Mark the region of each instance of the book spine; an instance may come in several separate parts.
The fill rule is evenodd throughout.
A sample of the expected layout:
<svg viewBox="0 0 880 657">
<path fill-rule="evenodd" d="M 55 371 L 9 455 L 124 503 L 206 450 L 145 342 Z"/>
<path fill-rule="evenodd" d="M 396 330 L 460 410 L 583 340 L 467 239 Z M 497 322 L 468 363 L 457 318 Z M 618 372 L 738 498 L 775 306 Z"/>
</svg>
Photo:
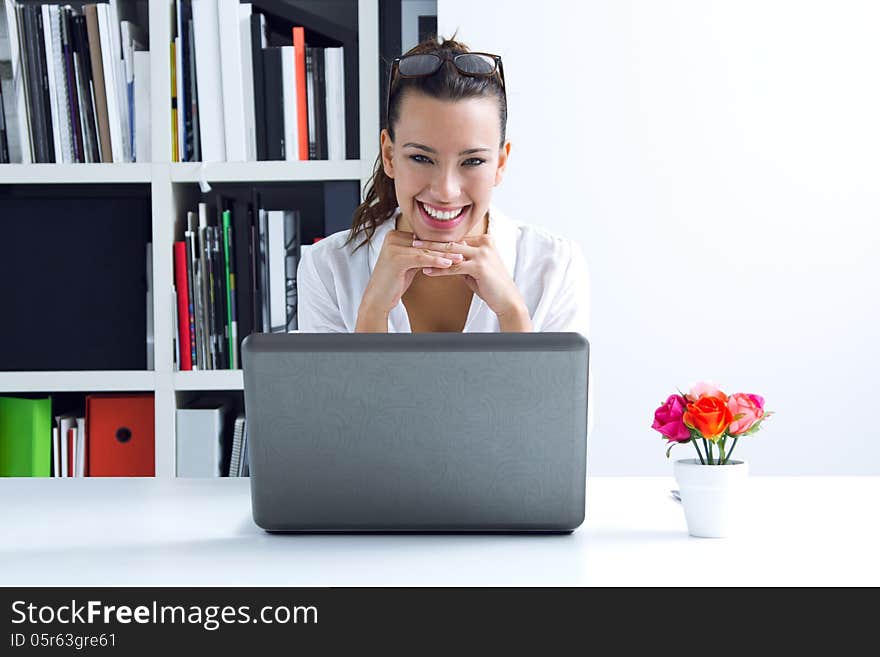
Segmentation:
<svg viewBox="0 0 880 657">
<path fill-rule="evenodd" d="M 17 134 L 18 142 L 17 153 L 11 153 L 14 159 L 23 163 L 33 163 L 30 127 L 28 122 L 26 90 L 26 77 L 25 62 L 22 50 L 22 34 L 19 7 L 15 0 L 4 0 L 6 20 L 8 32 L 11 64 L 11 83 L 13 98 L 8 100 L 7 108 L 14 108 L 11 112 L 14 117 L 14 125 L 8 126 L 7 130 Z"/>
<path fill-rule="evenodd" d="M 47 53 L 45 46 L 46 40 L 45 32 L 49 29 L 49 25 L 44 25 L 42 7 L 34 7 L 34 13 L 37 29 L 36 36 L 38 41 L 34 44 L 39 62 L 39 78 L 40 92 L 42 97 L 44 140 L 44 162 L 55 163 L 55 140 L 53 126 L 52 104 L 50 94 L 50 89 Z"/>
<path fill-rule="evenodd" d="M 204 223 L 203 218 L 207 209 L 204 204 L 199 204 L 199 228 L 202 270 L 202 284 L 204 333 L 208 358 L 207 369 L 217 369 L 217 354 L 214 328 L 213 279 L 209 226 Z"/>
<path fill-rule="evenodd" d="M 230 369 L 239 369 L 237 350 L 238 340 L 236 302 L 235 267 L 232 218 L 230 210 L 224 210 L 223 218 L 224 258 L 225 262 L 226 284 L 227 319 L 229 330 L 228 346 L 230 358 Z"/>
<path fill-rule="evenodd" d="M 191 149 L 190 156 L 192 161 L 201 161 L 202 159 L 200 140 L 200 127 L 198 105 L 198 91 L 193 24 L 191 17 L 187 22 L 186 27 L 186 33 L 188 44 L 189 63 L 188 67 L 189 77 L 189 92 L 188 96 L 189 104 L 189 111 L 188 116 L 191 121 L 189 136 Z"/>
<path fill-rule="evenodd" d="M 266 159 L 271 160 L 285 160 L 283 104 L 282 61 L 282 48 L 270 47 L 262 50 L 265 79 L 265 107 L 266 119 L 265 123 L 267 144 Z"/>
<path fill-rule="evenodd" d="M 297 97 L 298 105 L 297 112 L 299 129 L 298 134 L 299 160 L 309 160 L 308 145 L 309 141 L 307 99 L 306 64 L 306 48 L 304 27 L 292 27 L 292 33 L 296 59 Z"/>
<path fill-rule="evenodd" d="M 306 83 L 307 105 L 308 146 L 307 151 L 309 160 L 313 160 L 317 159 L 317 146 L 316 141 L 317 135 L 316 128 L 316 100 L 315 96 L 316 90 L 315 77 L 314 48 L 306 47 Z"/>
<path fill-rule="evenodd" d="M 328 159 L 327 138 L 327 89 L 326 85 L 324 48 L 317 47 L 313 49 L 315 75 L 315 97 L 316 135 L 315 139 L 317 159 L 324 160 Z"/>
<path fill-rule="evenodd" d="M 240 53 L 241 59 L 241 70 L 243 94 L 243 106 L 244 120 L 243 125 L 246 147 L 246 161 L 256 161 L 257 157 L 256 148 L 256 119 L 254 101 L 254 79 L 252 37 L 250 25 L 250 20 L 252 13 L 252 6 L 249 2 L 238 6 L 238 26 L 241 45 Z"/>
<path fill-rule="evenodd" d="M 280 48 L 281 52 L 282 109 L 283 119 L 284 145 L 284 158 L 289 161 L 298 160 L 299 155 L 298 142 L 297 107 L 295 69 L 295 50 L 293 46 L 284 46 Z"/>
<path fill-rule="evenodd" d="M 104 74 L 102 45 L 101 41 L 97 5 L 91 4 L 84 7 L 86 22 L 91 69 L 93 76 L 95 109 L 98 134 L 99 149 L 101 161 L 107 163 L 113 162 L 110 127 L 110 122 L 107 98 L 107 88 Z"/>
<path fill-rule="evenodd" d="M 223 106 L 226 146 L 226 161 L 242 162 L 247 160 L 247 149 L 245 117 L 244 107 L 245 103 L 243 85 L 241 31 L 239 25 L 239 0 L 217 0 Z"/>
<path fill-rule="evenodd" d="M 99 161 L 91 87 L 89 80 L 89 72 L 91 65 L 85 37 L 85 29 L 84 18 L 80 16 L 74 16 L 72 26 L 73 38 L 73 50 L 74 78 L 77 89 L 77 121 L 76 128 L 80 161 L 85 162 L 95 162 Z"/>
<path fill-rule="evenodd" d="M 194 269 L 194 246 L 193 241 L 194 237 L 191 231 L 185 231 L 186 257 L 187 290 L 190 340 L 190 352 L 193 365 L 192 370 L 204 369 L 204 364 L 199 362 L 197 350 L 197 338 L 195 304 Z"/>
<path fill-rule="evenodd" d="M 62 7 L 60 19 L 62 56 L 64 63 L 64 76 L 67 89 L 67 112 L 70 123 L 71 133 L 71 158 L 73 162 L 87 162 L 83 155 L 83 143 L 80 120 L 79 99 L 77 80 L 74 64 L 74 56 L 76 39 L 73 30 L 71 11 L 69 7 Z"/>
<path fill-rule="evenodd" d="M 214 279 L 214 300 L 216 305 L 215 312 L 216 324 L 215 328 L 217 339 L 219 359 L 218 369 L 229 369 L 227 348 L 228 332 L 226 320 L 225 284 L 224 270 L 222 252 L 222 238 L 220 225 L 213 225 L 211 229 L 212 253 L 215 274 Z"/>
<path fill-rule="evenodd" d="M 200 139 L 203 161 L 226 161 L 225 125 L 223 96 L 220 66 L 221 58 L 220 49 L 218 7 L 216 0 L 192 0 L 192 7 L 196 54 L 196 68 L 198 79 Z"/>
<path fill-rule="evenodd" d="M 57 64 L 61 49 L 56 50 L 56 45 L 60 45 L 60 41 L 56 43 L 56 37 L 60 37 L 58 30 L 58 23 L 59 11 L 57 6 L 42 5 L 41 10 L 44 29 L 44 41 L 47 70 L 47 77 L 50 102 L 53 136 L 53 146 L 55 153 L 55 162 L 61 163 L 68 162 L 68 155 L 65 148 L 67 144 L 62 141 L 62 122 L 66 122 L 66 107 L 62 105 L 63 97 L 58 87 L 63 78 L 63 69 Z"/>
<path fill-rule="evenodd" d="M 172 162 L 181 162 L 181 153 L 179 128 L 180 124 L 177 93 L 177 38 L 171 42 L 170 47 L 171 109 L 172 147 Z"/>
<path fill-rule="evenodd" d="M 189 305 L 187 275 L 187 257 L 185 241 L 179 241 L 174 244 L 175 268 L 175 278 L 178 301 L 177 305 L 179 342 L 182 346 L 180 350 L 180 359 L 179 367 L 181 371 L 188 371 L 193 369 L 191 351 L 188 347 L 191 343 Z"/>
<path fill-rule="evenodd" d="M 254 103 L 256 143 L 256 154 L 257 160 L 262 161 L 269 159 L 267 151 L 266 109 L 266 92 L 263 60 L 262 56 L 265 38 L 265 17 L 260 14 L 252 14 L 250 19 L 253 77 L 254 91 L 253 95 Z"/>
</svg>

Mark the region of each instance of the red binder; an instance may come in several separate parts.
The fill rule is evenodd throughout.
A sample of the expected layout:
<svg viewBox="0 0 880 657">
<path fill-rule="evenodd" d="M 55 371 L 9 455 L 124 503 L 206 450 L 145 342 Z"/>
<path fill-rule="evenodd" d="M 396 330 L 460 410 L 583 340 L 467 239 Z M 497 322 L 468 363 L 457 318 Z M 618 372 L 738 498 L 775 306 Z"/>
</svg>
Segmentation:
<svg viewBox="0 0 880 657">
<path fill-rule="evenodd" d="M 299 160 L 309 160 L 308 147 L 308 122 L 306 68 L 306 48 L 304 27 L 292 27 L 292 37 L 294 49 L 296 81 L 297 113 Z"/>
<path fill-rule="evenodd" d="M 153 393 L 140 394 L 104 394 L 87 396 L 85 401 L 88 450 L 89 476 L 155 476 L 155 418 Z"/>
</svg>

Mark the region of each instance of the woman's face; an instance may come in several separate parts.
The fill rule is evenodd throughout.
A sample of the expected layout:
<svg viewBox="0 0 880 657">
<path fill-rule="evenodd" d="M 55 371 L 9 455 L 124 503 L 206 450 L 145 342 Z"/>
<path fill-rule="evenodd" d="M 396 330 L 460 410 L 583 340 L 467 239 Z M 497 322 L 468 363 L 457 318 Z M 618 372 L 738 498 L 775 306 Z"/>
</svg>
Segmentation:
<svg viewBox="0 0 880 657">
<path fill-rule="evenodd" d="M 483 234 L 487 227 L 484 220 L 488 211 L 492 189 L 501 182 L 510 147 L 509 141 L 500 149 L 499 101 L 493 98 L 472 98 L 455 101 L 443 101 L 418 93 L 409 92 L 402 99 L 399 121 L 396 126 L 396 140 L 392 142 L 386 129 L 381 133 L 381 149 L 385 174 L 394 179 L 397 201 L 401 211 L 397 226 L 398 230 L 414 233 L 419 239 L 443 242 L 461 240 L 464 236 Z"/>
</svg>

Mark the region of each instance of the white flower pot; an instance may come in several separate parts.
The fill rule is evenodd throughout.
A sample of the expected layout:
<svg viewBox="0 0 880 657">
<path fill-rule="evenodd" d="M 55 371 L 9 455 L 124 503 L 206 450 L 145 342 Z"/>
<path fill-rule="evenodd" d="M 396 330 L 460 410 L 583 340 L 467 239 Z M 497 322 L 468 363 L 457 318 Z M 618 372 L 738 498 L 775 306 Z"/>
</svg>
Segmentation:
<svg viewBox="0 0 880 657">
<path fill-rule="evenodd" d="M 677 460 L 674 464 L 674 473 L 679 489 L 690 536 L 716 538 L 725 537 L 733 533 L 741 522 L 741 516 L 744 509 L 748 470 L 748 462 L 733 460 L 725 465 L 703 465 L 698 458 Z"/>
</svg>

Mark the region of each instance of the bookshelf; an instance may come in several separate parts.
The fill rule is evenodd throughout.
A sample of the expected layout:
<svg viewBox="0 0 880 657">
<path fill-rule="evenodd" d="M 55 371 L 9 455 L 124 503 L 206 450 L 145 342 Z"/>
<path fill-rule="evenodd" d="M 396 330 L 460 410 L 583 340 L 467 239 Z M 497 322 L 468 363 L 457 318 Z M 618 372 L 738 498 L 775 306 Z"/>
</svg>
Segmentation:
<svg viewBox="0 0 880 657">
<path fill-rule="evenodd" d="M 175 477 L 175 412 L 181 399 L 187 399 L 199 392 L 225 392 L 240 397 L 243 386 L 242 370 L 174 371 L 174 336 L 172 291 L 174 275 L 172 247 L 179 222 L 202 190 L 215 184 L 309 182 L 342 180 L 357 181 L 361 191 L 371 174 L 378 151 L 380 51 L 379 40 L 379 0 L 352 0 L 357 6 L 359 99 L 359 159 L 342 161 L 172 163 L 171 72 L 166 44 L 170 43 L 173 0 L 149 0 L 151 116 L 151 150 L 154 162 L 146 163 L 80 164 L 0 164 L 0 190 L 34 190 L 43 185 L 111 188 L 115 185 L 138 184 L 149 187 L 153 283 L 154 369 L 142 371 L 0 371 L 0 394 L 124 391 L 154 393 L 155 415 L 155 477 Z"/>
</svg>

